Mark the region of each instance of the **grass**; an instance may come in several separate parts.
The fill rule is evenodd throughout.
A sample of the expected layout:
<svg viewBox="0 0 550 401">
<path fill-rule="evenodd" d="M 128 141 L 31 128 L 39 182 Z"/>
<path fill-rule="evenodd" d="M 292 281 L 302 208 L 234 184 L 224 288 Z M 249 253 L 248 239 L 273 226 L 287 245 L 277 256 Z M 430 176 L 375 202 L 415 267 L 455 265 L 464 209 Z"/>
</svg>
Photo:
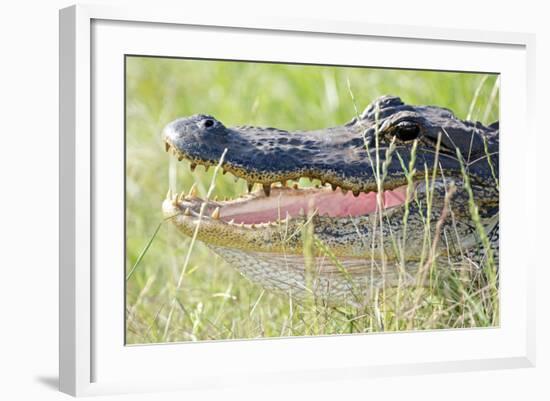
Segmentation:
<svg viewBox="0 0 550 401">
<path fill-rule="evenodd" d="M 169 186 L 179 191 L 188 189 L 196 182 L 200 196 L 237 196 L 246 191 L 245 181 L 234 182 L 232 177 L 218 175 L 213 182 L 214 168 L 206 172 L 199 166 L 192 176 L 185 162 L 179 163 L 166 155 L 160 133 L 164 125 L 178 117 L 199 113 L 211 114 L 228 126 L 249 124 L 294 129 L 315 129 L 346 123 L 375 98 L 384 94 L 393 94 L 412 104 L 433 104 L 451 109 L 460 118 L 470 118 L 488 124 L 498 119 L 498 77 L 493 75 L 247 63 L 128 57 L 127 62 L 126 204 L 127 210 L 126 239 L 126 284 L 127 344 L 354 333 L 405 330 L 498 326 L 498 290 L 495 277 L 469 269 L 441 274 L 428 263 L 427 276 L 431 284 L 422 288 L 405 287 L 389 288 L 373 291 L 371 303 L 364 307 L 327 307 L 314 301 L 298 304 L 287 296 L 266 291 L 249 281 L 200 243 L 179 234 L 162 216 L 161 205 Z M 307 249 L 320 248 L 329 259 L 330 249 L 310 238 Z M 427 250 L 432 243 L 428 232 Z"/>
</svg>

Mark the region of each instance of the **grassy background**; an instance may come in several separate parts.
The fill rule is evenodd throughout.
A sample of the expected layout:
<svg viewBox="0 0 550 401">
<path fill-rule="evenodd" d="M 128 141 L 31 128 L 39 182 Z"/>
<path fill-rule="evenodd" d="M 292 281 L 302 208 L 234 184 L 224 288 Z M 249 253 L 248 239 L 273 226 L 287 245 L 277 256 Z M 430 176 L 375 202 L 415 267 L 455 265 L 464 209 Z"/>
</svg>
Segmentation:
<svg viewBox="0 0 550 401">
<path fill-rule="evenodd" d="M 161 205 L 170 183 L 177 191 L 186 190 L 196 181 L 201 195 L 205 195 L 213 169 L 206 173 L 200 166 L 192 176 L 186 162 L 177 163 L 165 153 L 161 133 L 162 127 L 175 118 L 198 113 L 211 114 L 228 126 L 250 124 L 292 129 L 312 129 L 344 124 L 356 114 L 348 86 L 349 81 L 359 113 L 379 95 L 392 94 L 411 104 L 431 104 L 449 108 L 459 117 L 490 123 L 498 119 L 498 96 L 490 102 L 497 78 L 493 75 L 357 68 L 329 67 L 128 57 L 126 63 L 126 156 L 127 247 L 126 258 L 127 284 L 126 302 L 127 322 L 127 344 L 139 343 L 367 332 L 390 330 L 477 327 L 498 324 L 498 308 L 485 291 L 487 284 L 478 276 L 458 277 L 449 285 L 411 291 L 411 299 L 401 297 L 397 303 L 390 291 L 378 294 L 374 303 L 360 310 L 353 308 L 321 308 L 315 305 L 296 305 L 284 295 L 268 293 L 250 282 L 200 243 L 196 243 L 179 291 L 177 285 L 189 241 L 168 224 L 162 224 L 153 238 L 162 219 Z M 242 180 L 235 184 L 232 177 L 219 176 L 214 194 L 221 196 L 237 196 L 245 191 L 247 185 Z"/>
</svg>

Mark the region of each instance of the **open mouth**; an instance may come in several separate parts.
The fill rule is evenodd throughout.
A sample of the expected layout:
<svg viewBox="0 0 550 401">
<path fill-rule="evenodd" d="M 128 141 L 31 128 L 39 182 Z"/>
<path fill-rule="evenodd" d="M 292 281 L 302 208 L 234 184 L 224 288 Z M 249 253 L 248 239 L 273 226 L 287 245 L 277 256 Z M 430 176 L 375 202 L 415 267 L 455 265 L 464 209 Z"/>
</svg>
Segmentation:
<svg viewBox="0 0 550 401">
<path fill-rule="evenodd" d="M 378 201 L 376 192 L 362 193 L 356 197 L 350 193 L 345 194 L 339 189 L 334 191 L 328 186 L 317 188 L 301 188 L 273 187 L 269 198 L 259 190 L 235 199 L 221 202 L 208 200 L 204 214 L 216 220 L 227 223 L 253 225 L 269 224 L 283 220 L 306 216 L 316 215 L 334 218 L 341 218 L 363 216 L 373 214 L 379 209 L 378 204 L 385 210 L 404 205 L 406 200 L 407 185 L 384 191 L 382 198 Z M 198 216 L 202 204 L 205 200 L 197 197 L 193 187 L 189 194 L 169 195 L 164 207 L 165 211 L 176 208 L 188 216 Z"/>
<path fill-rule="evenodd" d="M 384 211 L 404 205 L 407 198 L 407 184 L 384 190 L 380 195 L 376 191 L 356 193 L 344 190 L 328 183 L 322 186 L 302 188 L 296 183 L 287 187 L 286 182 L 282 184 L 271 184 L 268 188 L 264 185 L 262 190 L 253 191 L 237 198 L 224 201 L 207 200 L 203 212 L 203 216 L 223 223 L 256 227 L 257 226 L 275 224 L 284 220 L 316 215 L 334 218 L 345 218 L 372 215 L 380 209 Z M 185 216 L 198 217 L 202 206 L 205 200 L 197 196 L 197 192 L 194 186 L 188 193 L 175 194 L 169 193 L 163 207 L 166 214 L 175 213 L 181 213 Z M 166 151 L 172 151 L 179 161 L 187 159 L 166 141 Z M 213 164 L 203 163 L 199 161 L 191 161 L 191 167 L 193 171 L 197 164 L 202 164 L 208 167 Z M 249 190 L 253 187 L 249 184 Z"/>
</svg>

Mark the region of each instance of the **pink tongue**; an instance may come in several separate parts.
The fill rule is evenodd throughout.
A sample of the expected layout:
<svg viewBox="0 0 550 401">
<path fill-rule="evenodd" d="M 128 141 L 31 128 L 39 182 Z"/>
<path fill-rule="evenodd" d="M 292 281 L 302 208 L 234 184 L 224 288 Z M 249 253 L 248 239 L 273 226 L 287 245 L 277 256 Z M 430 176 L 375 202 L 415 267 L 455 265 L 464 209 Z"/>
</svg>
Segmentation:
<svg viewBox="0 0 550 401">
<path fill-rule="evenodd" d="M 377 192 L 361 193 L 356 197 L 350 192 L 343 194 L 339 188 L 335 191 L 322 191 L 306 196 L 287 195 L 281 191 L 280 195 L 274 192 L 270 198 L 265 198 L 242 205 L 229 205 L 222 208 L 221 217 L 225 222 L 233 219 L 235 223 L 243 223 L 247 224 L 268 222 L 283 218 L 288 214 L 292 217 L 297 217 L 302 209 L 306 214 L 316 210 L 318 215 L 327 215 L 331 217 L 359 216 L 374 213 L 377 208 Z M 406 196 L 406 185 L 392 190 L 384 191 L 383 198 L 383 208 L 389 208 L 404 204 Z"/>
</svg>

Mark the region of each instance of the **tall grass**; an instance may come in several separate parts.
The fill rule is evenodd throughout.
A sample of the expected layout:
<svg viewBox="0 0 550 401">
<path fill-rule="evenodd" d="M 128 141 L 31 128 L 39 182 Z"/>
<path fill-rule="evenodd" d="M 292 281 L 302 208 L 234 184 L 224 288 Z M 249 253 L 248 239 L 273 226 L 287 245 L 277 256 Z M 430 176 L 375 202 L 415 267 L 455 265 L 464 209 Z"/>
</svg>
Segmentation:
<svg viewBox="0 0 550 401">
<path fill-rule="evenodd" d="M 246 182 L 227 176 L 217 176 L 213 187 L 213 168 L 206 172 L 199 166 L 192 176 L 186 162 L 174 164 L 174 159 L 165 154 L 160 133 L 163 126 L 175 118 L 197 113 L 210 113 L 229 126 L 246 124 L 272 126 L 290 129 L 312 129 L 338 125 L 348 121 L 374 98 L 384 94 L 393 94 L 412 104 L 433 104 L 452 109 L 459 118 L 479 119 L 488 124 L 498 119 L 498 96 L 497 77 L 492 75 L 265 64 L 129 57 L 127 61 L 127 119 L 126 202 L 127 340 L 129 344 L 142 343 L 355 333 L 395 330 L 485 327 L 498 324 L 498 288 L 495 276 L 470 268 L 440 272 L 432 261 L 426 264 L 429 285 L 416 287 L 391 286 L 371 289 L 368 302 L 357 306 L 329 307 L 313 297 L 306 302 L 297 303 L 286 295 L 269 292 L 250 282 L 198 241 L 185 259 L 193 240 L 180 235 L 169 222 L 162 223 L 161 203 L 170 184 L 176 191 L 187 190 L 196 182 L 200 196 L 213 195 L 235 197 L 246 191 Z M 302 231 L 310 280 L 315 280 L 315 261 L 312 255 L 318 253 L 337 264 L 329 248 L 316 239 L 309 224 Z M 424 253 L 428 261 L 434 235 L 428 229 Z M 412 180 L 412 165 L 402 165 L 408 178 Z M 396 240 L 395 246 L 400 249 L 407 245 Z M 304 179 L 299 185 L 313 185 Z M 377 223 L 380 229 L 384 222 L 381 218 Z M 384 166 L 378 166 L 381 177 Z"/>
</svg>

